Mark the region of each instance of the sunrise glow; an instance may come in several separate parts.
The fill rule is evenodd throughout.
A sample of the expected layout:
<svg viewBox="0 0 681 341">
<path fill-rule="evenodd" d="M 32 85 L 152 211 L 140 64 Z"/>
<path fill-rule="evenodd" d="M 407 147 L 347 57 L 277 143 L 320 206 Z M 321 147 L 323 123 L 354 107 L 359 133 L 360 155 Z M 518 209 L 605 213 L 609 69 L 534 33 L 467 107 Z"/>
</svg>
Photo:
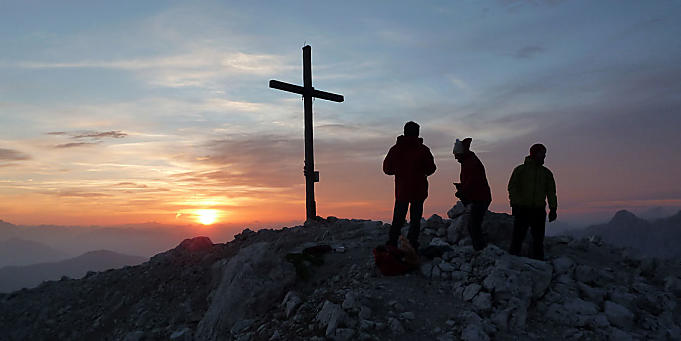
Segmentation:
<svg viewBox="0 0 681 341">
<path fill-rule="evenodd" d="M 218 219 L 218 211 L 213 209 L 201 209 L 195 211 L 196 216 L 198 222 L 204 225 L 210 225 L 215 223 Z"/>
</svg>

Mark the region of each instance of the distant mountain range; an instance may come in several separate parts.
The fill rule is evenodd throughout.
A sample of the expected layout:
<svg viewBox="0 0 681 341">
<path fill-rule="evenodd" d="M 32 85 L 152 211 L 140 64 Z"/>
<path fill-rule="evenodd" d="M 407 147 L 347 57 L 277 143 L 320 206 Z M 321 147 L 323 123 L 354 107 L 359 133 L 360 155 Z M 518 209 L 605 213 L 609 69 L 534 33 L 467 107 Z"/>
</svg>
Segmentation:
<svg viewBox="0 0 681 341">
<path fill-rule="evenodd" d="M 72 256 L 66 253 L 39 242 L 13 237 L 9 239 L 0 241 L 0 267 L 11 265 L 21 266 L 38 263 L 63 260 Z"/>
<path fill-rule="evenodd" d="M 595 235 L 601 236 L 605 241 L 618 246 L 629 247 L 635 249 L 645 255 L 659 257 L 681 259 L 681 211 L 669 217 L 650 220 L 643 219 L 626 210 L 622 210 L 617 212 L 609 222 L 604 224 L 593 225 L 581 230 L 570 231 L 568 234 L 578 237 L 583 237 Z"/>
<path fill-rule="evenodd" d="M 147 258 L 122 254 L 106 250 L 99 250 L 85 253 L 77 257 L 55 262 L 51 262 L 22 266 L 7 266 L 0 268 L 0 292 L 11 292 L 23 288 L 32 288 L 47 280 L 56 280 L 64 276 L 72 278 L 79 278 L 85 275 L 89 271 L 101 271 L 131 265 L 136 265 L 144 262 L 148 260 Z"/>
</svg>

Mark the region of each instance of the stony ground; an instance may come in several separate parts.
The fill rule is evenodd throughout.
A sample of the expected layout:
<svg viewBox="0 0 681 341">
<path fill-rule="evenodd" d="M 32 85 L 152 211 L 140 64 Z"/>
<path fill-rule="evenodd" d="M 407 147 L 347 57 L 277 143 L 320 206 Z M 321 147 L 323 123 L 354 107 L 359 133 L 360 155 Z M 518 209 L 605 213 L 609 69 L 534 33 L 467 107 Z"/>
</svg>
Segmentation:
<svg viewBox="0 0 681 341">
<path fill-rule="evenodd" d="M 420 268 L 404 276 L 383 277 L 374 266 L 372 248 L 385 242 L 389 225 L 380 222 L 329 218 L 308 225 L 278 230 L 244 231 L 228 244 L 213 244 L 205 238 L 195 238 L 138 266 L 91 274 L 80 280 L 65 279 L 45 283 L 37 288 L 0 296 L 0 339 L 17 340 L 65 339 L 132 340 L 385 340 L 559 340 L 681 340 L 681 265 L 674 261 L 631 257 L 627 251 L 604 244 L 598 239 L 548 238 L 546 242 L 547 261 L 539 261 L 509 255 L 506 251 L 512 227 L 511 216 L 488 212 L 484 226 L 491 244 L 482 252 L 474 252 L 464 227 L 466 215 L 460 206 L 454 206 L 446 220 L 436 216 L 425 221 L 420 244 L 449 246 L 451 250 L 433 259 L 423 258 Z M 322 256 L 323 264 L 303 263 L 309 274 L 304 280 L 285 256 L 315 245 L 330 245 L 334 250 Z"/>
</svg>

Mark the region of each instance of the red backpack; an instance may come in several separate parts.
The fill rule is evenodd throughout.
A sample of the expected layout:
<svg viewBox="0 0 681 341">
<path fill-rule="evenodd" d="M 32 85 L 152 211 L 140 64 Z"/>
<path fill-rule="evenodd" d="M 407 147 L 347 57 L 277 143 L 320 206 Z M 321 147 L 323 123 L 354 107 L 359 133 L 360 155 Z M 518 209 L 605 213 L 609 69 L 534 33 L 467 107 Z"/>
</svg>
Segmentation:
<svg viewBox="0 0 681 341">
<path fill-rule="evenodd" d="M 404 274 L 415 268 L 415 265 L 407 263 L 405 260 L 406 253 L 395 246 L 389 245 L 380 245 L 373 249 L 374 256 L 376 265 L 383 275 L 388 276 L 395 276 Z"/>
</svg>

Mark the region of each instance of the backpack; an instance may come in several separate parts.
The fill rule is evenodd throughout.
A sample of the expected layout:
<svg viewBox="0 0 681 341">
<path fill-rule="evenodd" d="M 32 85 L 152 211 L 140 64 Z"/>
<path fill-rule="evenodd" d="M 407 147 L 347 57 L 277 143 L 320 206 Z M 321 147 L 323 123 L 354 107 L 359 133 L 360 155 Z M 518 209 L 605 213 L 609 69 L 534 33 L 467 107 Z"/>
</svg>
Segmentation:
<svg viewBox="0 0 681 341">
<path fill-rule="evenodd" d="M 415 268 L 415 264 L 410 264 L 405 261 L 405 257 L 407 256 L 406 252 L 392 245 L 380 245 L 373 249 L 374 256 L 376 265 L 382 274 L 386 276 L 395 276 L 404 274 Z"/>
</svg>

